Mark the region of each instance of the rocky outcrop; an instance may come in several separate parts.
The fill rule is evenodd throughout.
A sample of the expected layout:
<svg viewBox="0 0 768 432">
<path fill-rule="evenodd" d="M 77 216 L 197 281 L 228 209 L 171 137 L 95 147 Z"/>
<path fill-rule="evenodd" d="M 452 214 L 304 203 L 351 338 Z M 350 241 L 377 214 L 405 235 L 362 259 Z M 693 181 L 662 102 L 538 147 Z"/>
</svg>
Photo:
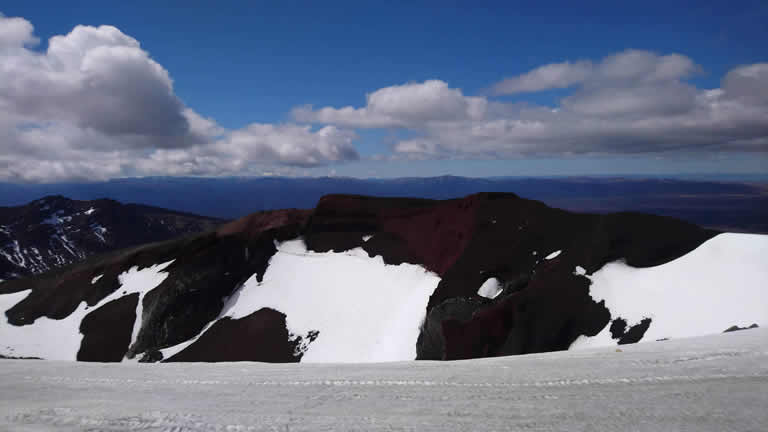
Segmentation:
<svg viewBox="0 0 768 432">
<path fill-rule="evenodd" d="M 728 328 L 729 329 L 724 330 L 724 333 L 732 332 L 737 331 L 759 328 L 759 326 L 755 323 L 753 323 L 753 324 L 747 327 L 740 327 L 735 325 Z"/>
<path fill-rule="evenodd" d="M 299 362 L 303 354 L 301 347 L 303 342 L 301 337 L 291 337 L 286 328 L 285 314 L 268 308 L 263 308 L 241 319 L 226 318 L 219 320 L 193 344 L 167 360 L 173 362 L 181 362 L 250 361 L 273 362 L 285 363 L 290 362 Z"/>
<path fill-rule="evenodd" d="M 80 328 L 83 338 L 76 359 L 82 361 L 107 362 L 120 362 L 125 356 L 130 345 L 136 314 L 136 307 L 140 295 L 134 293 L 109 302 L 85 316 L 81 323 Z"/>
</svg>

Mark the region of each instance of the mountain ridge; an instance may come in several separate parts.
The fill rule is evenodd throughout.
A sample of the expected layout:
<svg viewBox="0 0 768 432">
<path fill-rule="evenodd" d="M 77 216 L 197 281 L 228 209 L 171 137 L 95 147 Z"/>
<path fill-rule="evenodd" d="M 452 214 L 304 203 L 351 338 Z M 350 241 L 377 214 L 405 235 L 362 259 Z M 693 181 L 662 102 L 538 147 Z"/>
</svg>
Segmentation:
<svg viewBox="0 0 768 432">
<path fill-rule="evenodd" d="M 700 273 L 720 272 L 709 279 L 722 285 L 720 274 L 752 272 L 749 288 L 768 281 L 759 264 L 768 237 L 724 234 L 672 218 L 635 213 L 587 214 L 565 211 L 509 193 L 479 193 L 459 199 L 443 200 L 336 195 L 323 196 L 314 210 L 289 209 L 255 213 L 208 232 L 97 256 L 58 273 L 0 284 L 0 301 L 9 325 L 0 328 L 0 355 L 95 361 L 377 361 L 420 359 L 445 360 L 532 353 L 566 349 L 583 339 L 612 344 L 642 340 L 646 331 L 677 335 L 664 316 L 654 317 L 653 305 L 639 313 L 651 316 L 650 322 L 641 322 L 621 304 L 597 297 L 604 272 L 622 263 L 632 275 L 675 265 L 702 248 L 727 255 L 736 244 L 751 242 L 743 258 L 703 266 Z M 32 340 L 49 324 L 70 344 L 56 349 Z M 766 317 L 737 315 L 731 307 L 720 331 L 746 320 L 763 325 Z M 698 294 L 721 302 L 746 301 L 760 307 L 760 298 L 728 299 L 709 288 Z M 661 280 L 655 283 L 664 292 L 681 291 Z M 1 352 L 4 342 L 17 347 L 11 352 Z"/>
<path fill-rule="evenodd" d="M 224 221 L 218 219 L 139 204 L 124 204 L 108 198 L 87 201 L 70 199 L 59 195 L 53 195 L 42 198 L 21 206 L 0 208 L 0 279 L 11 279 L 40 273 L 81 261 L 89 256 L 145 243 L 171 239 L 180 235 L 211 229 Z"/>
<path fill-rule="evenodd" d="M 15 204 L 25 203 L 31 198 L 55 193 L 78 199 L 92 199 L 103 196 L 109 196 L 122 202 L 134 202 L 231 220 L 257 211 L 287 208 L 314 208 L 321 196 L 336 193 L 389 197 L 409 196 L 417 198 L 446 199 L 460 198 L 478 192 L 513 192 L 524 198 L 540 200 L 550 206 L 578 212 L 607 213 L 622 211 L 634 211 L 671 216 L 701 225 L 727 231 L 768 233 L 768 194 L 765 185 L 729 181 L 625 177 L 518 177 L 472 178 L 452 176 L 422 178 L 364 179 L 334 177 L 312 178 L 270 177 L 260 178 L 176 178 L 164 177 L 119 179 L 106 182 L 61 184 L 16 184 L 0 183 L 0 203 Z"/>
</svg>

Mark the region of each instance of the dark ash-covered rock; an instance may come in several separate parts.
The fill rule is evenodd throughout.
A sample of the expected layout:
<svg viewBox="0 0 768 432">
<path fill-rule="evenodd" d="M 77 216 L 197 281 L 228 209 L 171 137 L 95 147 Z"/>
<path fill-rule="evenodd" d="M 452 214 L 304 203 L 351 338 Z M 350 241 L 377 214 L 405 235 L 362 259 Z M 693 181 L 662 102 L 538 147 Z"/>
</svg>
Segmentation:
<svg viewBox="0 0 768 432">
<path fill-rule="evenodd" d="M 223 318 L 217 321 L 199 339 L 177 354 L 171 357 L 166 361 L 175 362 L 213 362 L 228 361 L 299 362 L 303 354 L 301 337 L 291 337 L 286 329 L 285 314 L 269 308 L 263 308 L 253 313 L 240 319 Z M 318 337 L 316 332 L 313 337 Z"/>
<path fill-rule="evenodd" d="M 80 324 L 80 331 L 83 335 L 80 349 L 77 354 L 77 360 L 82 361 L 105 362 L 120 362 L 125 356 L 131 341 L 139 294 L 134 293 L 109 302 L 85 316 Z"/>
<path fill-rule="evenodd" d="M 722 332 L 724 333 L 738 331 L 759 328 L 759 326 L 755 323 L 753 323 L 753 324 L 747 327 L 740 327 L 735 325 L 730 327 Z"/>
<path fill-rule="evenodd" d="M 622 318 L 617 318 L 612 321 L 609 329 L 613 339 L 618 340 L 618 345 L 636 343 L 640 341 L 652 323 L 652 319 L 648 318 L 642 319 L 640 323 L 627 328 L 627 322 Z"/>
</svg>

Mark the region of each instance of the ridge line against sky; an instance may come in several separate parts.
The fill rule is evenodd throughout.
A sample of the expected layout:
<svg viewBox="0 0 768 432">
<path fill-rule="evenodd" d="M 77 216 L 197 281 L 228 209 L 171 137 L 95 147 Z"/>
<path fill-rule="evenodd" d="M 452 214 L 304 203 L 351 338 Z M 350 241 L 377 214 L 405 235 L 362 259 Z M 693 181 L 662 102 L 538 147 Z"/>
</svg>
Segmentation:
<svg viewBox="0 0 768 432">
<path fill-rule="evenodd" d="M 602 36 L 620 41 L 601 44 L 576 34 L 563 46 L 551 47 L 543 35 L 538 55 L 536 37 L 526 40 L 527 48 L 514 45 L 502 26 L 522 25 L 526 14 L 508 14 L 501 4 L 489 11 L 509 20 L 499 19 L 496 35 L 469 36 L 457 50 L 479 52 L 474 59 L 483 69 L 445 65 L 454 39 L 448 29 L 429 23 L 437 41 L 424 41 L 424 50 L 403 44 L 423 41 L 410 25 L 414 15 L 452 22 L 452 11 L 466 15 L 465 27 L 481 32 L 489 16 L 455 7 L 405 7 L 370 24 L 373 29 L 397 22 L 411 41 L 386 31 L 369 44 L 387 53 L 398 48 L 423 60 L 422 65 L 394 61 L 386 75 L 377 70 L 398 57 L 360 56 L 360 48 L 346 41 L 369 34 L 354 21 L 364 12 L 375 15 L 376 10 L 351 9 L 350 18 L 327 15 L 312 17 L 349 25 L 345 40 L 337 32 L 326 35 L 328 59 L 305 52 L 305 64 L 279 56 L 279 49 L 299 53 L 303 44 L 316 52 L 324 37 L 311 31 L 291 35 L 308 24 L 305 13 L 320 13 L 303 3 L 291 7 L 224 5 L 235 11 L 257 12 L 262 20 L 277 20 L 286 27 L 276 36 L 238 21 L 234 14 L 216 15 L 209 5 L 166 10 L 136 7 L 133 21 L 124 9 L 90 5 L 75 10 L 88 25 L 62 25 L 80 17 L 56 18 L 54 13 L 42 14 L 12 3 L 0 9 L 0 180 L 16 182 L 87 181 L 136 176 L 341 175 L 356 177 L 427 176 L 449 174 L 470 176 L 698 173 L 768 173 L 768 55 L 758 48 L 768 41 L 768 30 L 755 27 L 755 20 L 768 17 L 766 3 L 748 2 L 731 15 L 683 8 L 649 22 L 647 33 L 622 34 L 618 24 L 630 26 L 629 16 L 612 15 L 615 22 L 606 24 Z M 216 57 L 201 55 L 181 63 L 168 54 L 170 50 L 186 51 L 207 36 L 224 47 L 231 43 L 247 51 L 246 37 L 260 53 L 267 47 L 274 53 L 257 66 L 227 65 L 226 48 Z M 152 35 L 152 19 L 143 24 L 139 18 L 157 11 L 170 31 L 184 29 L 191 13 L 211 15 L 209 32 L 184 37 Z M 311 81 L 315 86 L 301 86 L 307 93 L 294 92 L 292 81 L 230 83 L 216 78 L 233 72 L 258 75 L 259 67 Z M 312 70 L 332 65 L 341 68 L 367 62 L 371 77 L 363 91 L 360 84 L 321 73 L 316 81 Z M 684 12 L 699 20 L 707 15 L 723 47 L 698 58 L 684 52 L 700 53 L 709 46 L 705 36 L 693 37 Z M 290 107 L 234 94 L 237 89 L 243 94 L 264 89 L 286 95 Z M 218 107 L 217 87 L 230 105 L 253 107 L 253 117 Z M 510 43 L 509 53 L 482 53 L 483 44 Z M 564 24 L 562 16 L 540 15 L 531 25 Z M 211 96 L 201 99 L 190 83 L 210 88 Z M 240 30 L 239 38 L 215 32 L 232 25 Z M 610 15 L 602 6 L 573 19 L 587 20 L 593 13 Z M 664 24 L 680 23 L 678 30 L 659 31 Z M 662 42 L 665 37 L 688 40 L 686 44 Z M 140 41 L 133 31 L 149 37 Z M 193 94 L 189 105 L 184 90 Z"/>
</svg>

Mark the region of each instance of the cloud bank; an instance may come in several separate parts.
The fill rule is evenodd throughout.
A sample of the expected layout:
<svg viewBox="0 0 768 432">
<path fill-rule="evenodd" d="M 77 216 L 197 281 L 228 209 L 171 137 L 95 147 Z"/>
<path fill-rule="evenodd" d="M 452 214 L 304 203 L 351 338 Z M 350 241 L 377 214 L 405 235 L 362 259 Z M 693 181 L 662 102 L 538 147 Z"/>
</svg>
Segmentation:
<svg viewBox="0 0 768 432">
<path fill-rule="evenodd" d="M 439 79 L 383 87 L 366 95 L 363 107 L 300 106 L 292 110 L 292 122 L 277 124 L 254 123 L 235 130 L 226 129 L 186 105 L 175 93 L 171 74 L 145 51 L 137 40 L 110 26 L 77 26 L 68 34 L 51 37 L 44 51 L 30 21 L 0 15 L 0 180 L 22 181 L 98 180 L 118 177 L 153 175 L 259 175 L 265 171 L 291 174 L 291 170 L 359 159 L 355 145 L 360 129 L 402 129 L 404 138 L 392 143 L 393 158 L 508 158 L 535 155 L 627 154 L 677 152 L 764 152 L 768 150 L 768 62 L 735 67 L 722 77 L 719 88 L 698 88 L 690 83 L 703 69 L 685 55 L 626 50 L 596 61 L 581 59 L 548 64 L 491 85 L 487 95 L 469 95 Z M 560 89 L 565 94 L 555 105 L 538 105 L 523 100 L 534 100 L 537 93 Z"/>
<path fill-rule="evenodd" d="M 627 154 L 661 152 L 768 151 L 768 62 L 733 68 L 722 80 L 720 89 L 698 89 L 686 81 L 700 72 L 702 68 L 691 59 L 678 54 L 661 55 L 648 51 L 628 50 L 608 57 L 597 63 L 585 60 L 544 65 L 521 75 L 502 80 L 491 87 L 493 95 L 514 95 L 557 89 L 571 90 L 555 107 L 464 95 L 460 89 L 450 88 L 447 83 L 435 80 L 379 89 L 368 95 L 366 105 L 360 108 L 302 107 L 294 110 L 293 115 L 299 121 L 341 125 L 356 128 L 396 127 L 409 129 L 414 136 L 395 143 L 394 152 L 413 157 L 514 157 L 530 155 Z"/>
<path fill-rule="evenodd" d="M 237 130 L 225 130 L 185 105 L 174 92 L 172 80 L 168 72 L 142 49 L 138 41 L 112 26 L 77 26 L 69 34 L 51 37 L 45 51 L 34 50 L 40 41 L 34 36 L 32 24 L 22 18 L 10 18 L 0 15 L 0 178 L 21 181 L 93 180 L 130 175 L 192 175 L 259 174 L 264 165 L 277 165 L 305 167 L 359 158 L 352 142 L 356 134 L 330 126 L 320 128 L 291 124 L 252 124 Z"/>
</svg>

